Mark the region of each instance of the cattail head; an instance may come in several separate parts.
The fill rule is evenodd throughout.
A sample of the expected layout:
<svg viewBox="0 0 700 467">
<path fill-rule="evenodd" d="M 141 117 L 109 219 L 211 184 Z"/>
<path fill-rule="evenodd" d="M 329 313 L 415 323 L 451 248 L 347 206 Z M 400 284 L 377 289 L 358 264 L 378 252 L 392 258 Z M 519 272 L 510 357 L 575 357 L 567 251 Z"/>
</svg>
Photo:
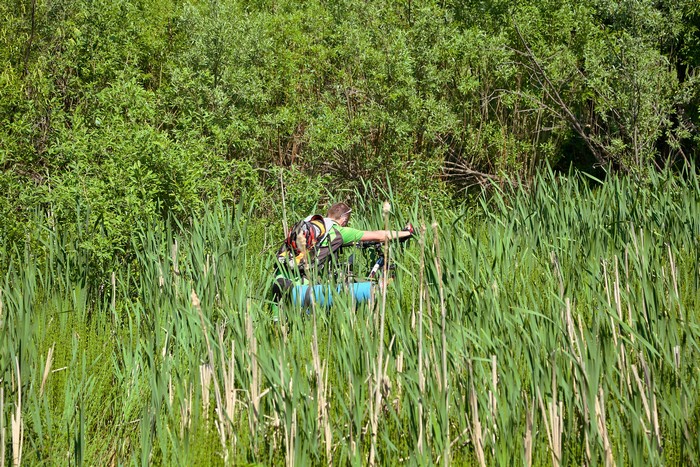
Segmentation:
<svg viewBox="0 0 700 467">
<path fill-rule="evenodd" d="M 191 297 L 191 303 L 194 308 L 200 308 L 200 300 L 194 289 L 192 289 L 190 299 Z"/>
</svg>

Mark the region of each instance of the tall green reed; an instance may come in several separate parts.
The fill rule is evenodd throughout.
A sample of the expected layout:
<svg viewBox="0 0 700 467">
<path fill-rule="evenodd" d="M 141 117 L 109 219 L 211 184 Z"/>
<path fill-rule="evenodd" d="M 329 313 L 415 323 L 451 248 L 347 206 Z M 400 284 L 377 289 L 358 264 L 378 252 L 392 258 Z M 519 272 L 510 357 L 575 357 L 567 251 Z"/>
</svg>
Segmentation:
<svg viewBox="0 0 700 467">
<path fill-rule="evenodd" d="M 246 207 L 217 205 L 184 223 L 170 222 L 141 226 L 132 239 L 132 255 L 104 270 L 96 268 L 78 228 L 69 236 L 56 227 L 28 233 L 39 241 L 23 252 L 4 247 L 0 324 L 0 360 L 5 457 L 9 463 L 19 447 L 10 433 L 13 422 L 21 434 L 23 461 L 72 463 L 108 461 L 186 465 L 194 463 L 335 464 L 453 463 L 495 464 L 519 458 L 525 464 L 632 464 L 698 462 L 699 383 L 694 367 L 699 350 L 697 238 L 700 220 L 698 180 L 657 173 L 642 186 L 622 177 L 598 181 L 544 173 L 529 186 L 514 185 L 493 191 L 477 205 L 433 214 L 427 205 L 382 212 L 380 202 L 366 204 L 352 223 L 360 227 L 423 225 L 418 241 L 402 249 L 392 245 L 391 258 L 397 265 L 396 278 L 372 304 L 356 305 L 347 294 L 335 294 L 333 309 L 284 307 L 276 322 L 266 294 L 273 271 L 272 253 L 282 236 L 280 225 L 256 218 Z M 368 264 L 357 252 L 359 269 Z"/>
</svg>

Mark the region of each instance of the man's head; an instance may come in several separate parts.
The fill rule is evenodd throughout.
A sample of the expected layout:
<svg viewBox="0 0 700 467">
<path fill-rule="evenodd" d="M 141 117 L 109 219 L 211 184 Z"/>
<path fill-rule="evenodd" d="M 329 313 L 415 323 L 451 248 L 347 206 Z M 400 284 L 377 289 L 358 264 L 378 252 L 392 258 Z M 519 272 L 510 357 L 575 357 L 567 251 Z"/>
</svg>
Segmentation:
<svg viewBox="0 0 700 467">
<path fill-rule="evenodd" d="M 350 219 L 351 208 L 344 203 L 336 203 L 331 206 L 328 212 L 327 217 L 334 220 L 343 227 L 347 226 Z"/>
</svg>

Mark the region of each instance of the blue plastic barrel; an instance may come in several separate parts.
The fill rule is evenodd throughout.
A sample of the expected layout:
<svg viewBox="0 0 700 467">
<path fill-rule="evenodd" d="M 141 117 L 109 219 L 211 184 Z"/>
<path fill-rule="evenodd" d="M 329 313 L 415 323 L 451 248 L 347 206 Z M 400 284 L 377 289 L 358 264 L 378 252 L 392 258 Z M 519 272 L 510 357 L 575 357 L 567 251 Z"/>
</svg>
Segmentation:
<svg viewBox="0 0 700 467">
<path fill-rule="evenodd" d="M 332 285 L 316 285 L 312 287 L 308 285 L 301 285 L 295 286 L 292 290 L 292 302 L 298 306 L 307 307 L 311 306 L 312 292 L 313 294 L 313 299 L 316 305 L 328 307 L 332 306 L 333 300 L 333 290 Z M 355 303 L 363 303 L 370 300 L 372 293 L 372 282 L 360 282 L 346 285 L 338 285 L 336 288 L 337 293 L 353 293 Z"/>
</svg>

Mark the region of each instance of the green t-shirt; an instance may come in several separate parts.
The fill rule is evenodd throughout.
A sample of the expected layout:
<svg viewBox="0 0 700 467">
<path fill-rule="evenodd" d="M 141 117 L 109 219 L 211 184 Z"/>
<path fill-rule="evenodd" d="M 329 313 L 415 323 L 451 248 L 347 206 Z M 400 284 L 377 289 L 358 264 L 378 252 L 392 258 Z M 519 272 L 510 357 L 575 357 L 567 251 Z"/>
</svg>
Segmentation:
<svg viewBox="0 0 700 467">
<path fill-rule="evenodd" d="M 364 231 L 351 228 L 347 227 L 342 227 L 336 224 L 336 228 L 337 228 L 343 240 L 343 245 L 351 244 L 360 241 L 364 233 Z"/>
</svg>

